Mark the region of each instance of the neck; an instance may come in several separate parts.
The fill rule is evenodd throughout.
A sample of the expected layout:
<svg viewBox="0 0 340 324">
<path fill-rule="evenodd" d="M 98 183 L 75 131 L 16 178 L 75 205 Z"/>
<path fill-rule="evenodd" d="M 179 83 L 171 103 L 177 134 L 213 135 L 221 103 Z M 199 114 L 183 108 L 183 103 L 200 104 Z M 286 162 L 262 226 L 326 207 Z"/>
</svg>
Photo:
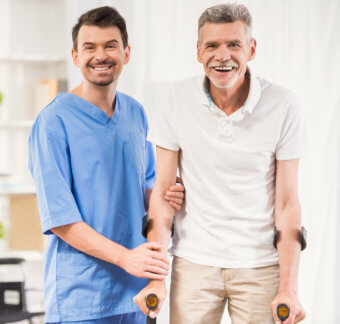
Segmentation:
<svg viewBox="0 0 340 324">
<path fill-rule="evenodd" d="M 117 81 L 114 82 L 107 86 L 98 86 L 91 83 L 84 79 L 81 84 L 77 87 L 70 91 L 72 93 L 86 100 L 96 106 L 102 110 L 111 118 L 112 118 L 114 111 L 114 103 L 116 91 Z"/>
<path fill-rule="evenodd" d="M 223 111 L 228 115 L 231 114 L 237 110 L 242 107 L 247 98 L 249 91 L 250 81 L 248 77 L 244 76 L 238 80 L 236 84 L 229 88 L 217 88 L 209 80 L 209 91 L 211 98 L 215 105 Z"/>
</svg>

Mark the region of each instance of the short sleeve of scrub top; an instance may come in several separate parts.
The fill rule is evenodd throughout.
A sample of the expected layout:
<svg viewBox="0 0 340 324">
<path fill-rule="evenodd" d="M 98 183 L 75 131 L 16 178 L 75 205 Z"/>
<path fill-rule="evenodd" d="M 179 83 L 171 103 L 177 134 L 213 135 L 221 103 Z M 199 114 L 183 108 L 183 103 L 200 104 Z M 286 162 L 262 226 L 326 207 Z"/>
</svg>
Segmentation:
<svg viewBox="0 0 340 324">
<path fill-rule="evenodd" d="M 29 160 L 29 167 L 33 174 L 37 189 L 39 190 L 39 198 L 38 202 L 42 225 L 42 230 L 44 234 L 51 234 L 50 229 L 56 227 L 73 223 L 78 222 L 83 220 L 78 209 L 71 190 L 72 182 L 72 175 L 70 167 L 70 156 L 65 132 L 60 122 L 57 117 L 51 118 L 44 118 L 44 116 L 39 116 L 32 129 L 29 149 L 31 154 L 30 155 L 35 154 L 34 158 Z"/>
</svg>

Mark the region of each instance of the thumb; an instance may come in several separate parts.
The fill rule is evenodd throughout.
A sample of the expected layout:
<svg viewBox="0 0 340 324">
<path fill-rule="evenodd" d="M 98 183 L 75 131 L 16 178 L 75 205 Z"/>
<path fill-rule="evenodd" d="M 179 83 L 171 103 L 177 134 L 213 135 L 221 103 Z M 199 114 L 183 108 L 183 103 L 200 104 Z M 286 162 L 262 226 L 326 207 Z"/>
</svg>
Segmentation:
<svg viewBox="0 0 340 324">
<path fill-rule="evenodd" d="M 277 308 L 278 304 L 275 304 L 272 309 L 273 316 L 274 322 L 276 324 L 280 324 L 282 323 L 280 319 L 277 314 Z"/>
</svg>

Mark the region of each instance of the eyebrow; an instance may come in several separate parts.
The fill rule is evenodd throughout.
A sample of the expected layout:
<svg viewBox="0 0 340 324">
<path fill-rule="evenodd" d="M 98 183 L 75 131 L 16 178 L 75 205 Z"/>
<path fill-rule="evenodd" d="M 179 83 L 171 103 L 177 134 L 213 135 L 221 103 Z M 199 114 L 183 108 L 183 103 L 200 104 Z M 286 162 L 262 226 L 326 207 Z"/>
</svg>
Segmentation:
<svg viewBox="0 0 340 324">
<path fill-rule="evenodd" d="M 214 45 L 220 43 L 219 41 L 209 41 L 203 44 L 206 46 L 210 45 Z M 241 41 L 238 39 L 233 39 L 235 40 L 230 40 L 226 42 L 229 44 L 233 43 L 240 44 L 241 44 Z"/>
<path fill-rule="evenodd" d="M 217 44 L 219 42 L 215 41 L 209 41 L 203 44 L 205 45 L 205 46 Z"/>
<path fill-rule="evenodd" d="M 228 43 L 235 43 L 239 44 L 242 42 L 238 39 L 236 39 L 228 41 Z"/>
<path fill-rule="evenodd" d="M 118 40 L 114 39 L 108 41 L 104 44 L 115 43 L 119 43 Z M 90 42 L 86 42 L 82 44 L 83 47 L 89 45 L 95 45 L 95 43 Z"/>
</svg>

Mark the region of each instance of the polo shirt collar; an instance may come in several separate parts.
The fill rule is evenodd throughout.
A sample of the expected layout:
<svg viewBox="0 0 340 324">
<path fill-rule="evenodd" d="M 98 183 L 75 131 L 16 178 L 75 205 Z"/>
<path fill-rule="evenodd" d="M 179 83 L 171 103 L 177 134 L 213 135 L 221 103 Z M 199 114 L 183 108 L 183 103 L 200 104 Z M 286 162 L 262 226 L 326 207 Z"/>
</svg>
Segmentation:
<svg viewBox="0 0 340 324">
<path fill-rule="evenodd" d="M 246 112 L 251 113 L 258 102 L 260 98 L 261 94 L 261 87 L 260 82 L 256 76 L 255 77 L 248 66 L 247 69 L 248 74 L 249 72 L 250 84 L 248 96 L 242 107 L 243 112 L 248 111 Z M 207 77 L 203 76 L 201 84 L 202 85 L 201 90 L 202 104 L 211 108 L 214 104 L 211 100 L 210 95 L 208 96 L 206 92 L 206 87 Z"/>
</svg>

